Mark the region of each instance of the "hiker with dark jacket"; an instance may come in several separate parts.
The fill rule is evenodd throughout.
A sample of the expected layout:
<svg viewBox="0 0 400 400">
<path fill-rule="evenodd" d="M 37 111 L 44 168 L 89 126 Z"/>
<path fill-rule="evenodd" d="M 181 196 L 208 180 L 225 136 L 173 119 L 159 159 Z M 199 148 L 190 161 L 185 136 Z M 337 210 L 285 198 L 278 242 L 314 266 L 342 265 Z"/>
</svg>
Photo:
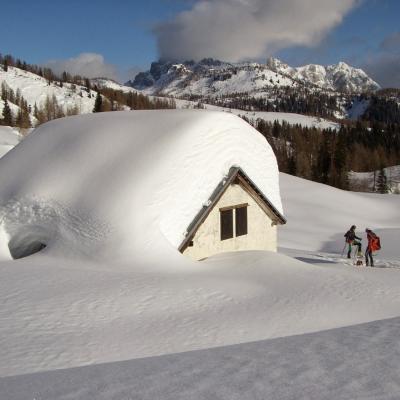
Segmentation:
<svg viewBox="0 0 400 400">
<path fill-rule="evenodd" d="M 358 237 L 355 232 L 356 226 L 352 225 L 350 229 L 348 230 L 344 236 L 346 239 L 346 243 L 348 243 L 348 249 L 347 258 L 351 258 L 352 246 L 353 245 L 358 246 L 358 255 L 362 255 L 361 248 L 361 242 L 362 238 Z"/>
<path fill-rule="evenodd" d="M 380 250 L 381 246 L 380 245 L 380 240 L 378 236 L 370 229 L 366 227 L 366 231 L 368 242 L 368 244 L 365 252 L 365 256 L 366 266 L 370 265 L 372 267 L 374 266 L 374 262 L 373 260 L 372 253 L 375 251 Z"/>
</svg>

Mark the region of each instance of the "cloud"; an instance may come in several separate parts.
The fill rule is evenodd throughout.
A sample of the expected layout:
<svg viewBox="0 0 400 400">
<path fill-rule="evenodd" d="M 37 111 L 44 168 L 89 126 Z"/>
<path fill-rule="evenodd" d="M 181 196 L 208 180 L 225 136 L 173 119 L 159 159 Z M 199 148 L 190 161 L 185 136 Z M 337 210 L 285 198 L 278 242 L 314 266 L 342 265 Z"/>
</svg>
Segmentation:
<svg viewBox="0 0 400 400">
<path fill-rule="evenodd" d="M 309 46 L 317 45 L 331 29 L 340 24 L 347 13 L 361 2 L 358 0 L 251 0 L 197 0 L 190 10 L 179 13 L 175 18 L 157 25 L 154 29 L 157 39 L 161 58 L 176 60 L 194 59 L 198 60 L 205 57 L 211 57 L 229 61 L 238 61 L 246 59 L 255 59 L 269 55 L 278 50 L 296 45 Z"/>
<path fill-rule="evenodd" d="M 400 54 L 383 54 L 379 56 L 366 62 L 362 67 L 367 73 L 383 87 L 400 88 Z"/>
<path fill-rule="evenodd" d="M 45 65 L 52 69 L 55 73 L 60 74 L 64 71 L 68 72 L 73 75 L 79 75 L 90 78 L 105 77 L 116 80 L 118 79 L 117 68 L 113 65 L 106 63 L 102 55 L 94 53 L 80 53 L 77 57 L 64 60 L 50 60 Z"/>
<path fill-rule="evenodd" d="M 379 47 L 379 51 L 367 60 L 363 65 L 363 69 L 383 87 L 391 87 L 400 88 L 400 32 L 396 32 L 386 37 L 381 43 Z"/>
<path fill-rule="evenodd" d="M 123 73 L 119 74 L 122 76 L 121 80 L 122 82 L 126 82 L 129 80 L 133 80 L 135 76 L 139 73 L 147 70 L 148 69 L 144 66 L 141 66 L 135 65 L 123 71 Z"/>
<path fill-rule="evenodd" d="M 387 51 L 393 51 L 400 52 L 400 32 L 396 32 L 386 37 L 382 42 L 380 46 L 382 50 Z"/>
</svg>

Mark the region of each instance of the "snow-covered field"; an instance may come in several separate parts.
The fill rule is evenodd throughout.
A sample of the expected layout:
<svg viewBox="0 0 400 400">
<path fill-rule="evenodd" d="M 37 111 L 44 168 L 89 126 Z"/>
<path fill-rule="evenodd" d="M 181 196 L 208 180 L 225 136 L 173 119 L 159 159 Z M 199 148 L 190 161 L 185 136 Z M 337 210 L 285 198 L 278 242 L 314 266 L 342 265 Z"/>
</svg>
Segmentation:
<svg viewBox="0 0 400 400">
<path fill-rule="evenodd" d="M 366 324 L 315 333 L 190 352 L 139 359 L 5 378 L 0 381 L 0 395 L 8 399 L 38 399 L 42 400 L 69 399 L 123 400 L 128 399 L 153 400 L 204 400 L 208 399 L 235 400 L 267 399 L 272 400 L 300 400 L 397 399 L 400 392 L 399 373 L 400 347 L 397 338 L 400 325 L 400 317 Z"/>
<path fill-rule="evenodd" d="M 18 144 L 22 138 L 22 137 L 18 131 L 14 128 L 6 126 L 0 126 L 0 158 Z"/>
<path fill-rule="evenodd" d="M 272 123 L 276 121 L 280 123 L 285 122 L 292 125 L 300 125 L 304 127 L 323 129 L 331 129 L 336 130 L 341 127 L 338 123 L 318 117 L 293 113 L 275 112 L 248 111 L 221 107 L 208 104 L 201 104 L 206 110 L 230 112 L 235 115 L 243 116 L 253 123 L 262 118 L 264 121 Z M 196 107 L 198 103 L 186 100 L 174 99 L 178 109 L 191 109 Z"/>
<path fill-rule="evenodd" d="M 354 185 L 358 185 L 366 191 L 374 191 L 374 185 L 376 189 L 377 182 L 380 171 L 366 172 L 350 172 L 350 182 Z M 398 165 L 383 169 L 387 180 L 387 185 L 390 191 L 398 193 L 400 192 L 400 166 Z"/>
<path fill-rule="evenodd" d="M 7 377 L 0 380 L 0 399 L 101 398 L 222 398 L 226 399 L 267 398 L 367 398 L 359 395 L 387 393 L 393 397 L 375 396 L 369 398 L 396 398 L 398 388 L 390 377 L 393 372 L 393 353 L 398 347 L 393 323 L 340 329 L 326 333 L 320 331 L 400 316 L 400 256 L 397 251 L 400 234 L 400 196 L 350 193 L 283 174 L 280 179 L 283 210 L 289 222 L 279 230 L 280 253 L 248 252 L 219 255 L 202 262 L 193 262 L 176 251 L 176 244 L 193 211 L 207 199 L 208 194 L 234 161 L 240 164 L 278 206 L 276 166 L 264 139 L 240 119 L 230 113 L 174 111 L 149 112 L 113 113 L 69 118 L 44 124 L 1 160 L 0 192 L 2 223 L 0 250 L 3 260 L 0 264 L 0 376 Z M 341 257 L 344 241 L 343 234 L 354 223 L 360 236 L 367 225 L 381 236 L 383 249 L 376 257 L 377 268 L 354 267 L 351 261 Z M 19 260 L 10 260 L 7 243 L 11 238 L 18 243 L 30 242 L 34 238 L 44 240 L 48 246 L 41 252 Z M 373 361 L 387 351 L 387 358 L 379 373 L 386 374 L 387 392 L 376 386 L 364 388 L 360 370 L 373 370 Z M 345 388 L 353 390 L 348 397 L 331 397 L 303 389 L 304 381 L 329 385 L 330 393 Z M 134 361 L 139 358 L 266 340 L 257 344 L 180 356 Z M 184 379 L 206 369 L 219 372 L 208 379 L 202 374 L 184 390 Z M 369 350 L 358 343 L 359 336 L 381 350 L 362 357 L 357 352 Z M 235 375 L 248 389 L 244 392 L 226 377 L 232 368 L 240 372 Z M 151 391 L 148 385 L 161 388 L 172 381 L 177 392 Z M 131 360 L 124 364 L 112 364 L 80 370 L 73 367 Z M 346 373 L 356 358 L 362 363 L 352 375 Z M 27 376 L 23 375 L 56 369 L 71 370 Z M 287 391 L 267 394 L 271 387 L 286 387 Z M 221 392 L 216 388 L 225 383 L 231 388 Z M 148 379 L 137 381 L 144 370 Z M 320 375 L 321 368 L 335 375 Z M 371 336 L 377 329 L 382 329 L 379 337 Z M 208 381 L 211 392 L 203 392 Z M 165 365 L 162 374 L 156 365 Z M 270 379 L 261 379 L 266 370 Z M 304 395 L 295 397 L 299 388 Z"/>
</svg>

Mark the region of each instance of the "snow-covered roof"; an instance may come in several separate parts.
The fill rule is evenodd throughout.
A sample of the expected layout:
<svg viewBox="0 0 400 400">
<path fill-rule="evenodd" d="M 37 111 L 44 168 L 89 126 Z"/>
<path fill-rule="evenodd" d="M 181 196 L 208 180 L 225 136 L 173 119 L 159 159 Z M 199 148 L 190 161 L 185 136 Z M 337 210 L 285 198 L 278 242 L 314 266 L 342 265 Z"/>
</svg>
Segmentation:
<svg viewBox="0 0 400 400">
<path fill-rule="evenodd" d="M 129 111 L 76 116 L 53 121 L 41 126 L 1 159 L 0 200 L 3 207 L 13 207 L 13 213 L 7 213 L 5 224 L 7 234 L 12 235 L 23 224 L 39 226 L 42 238 L 43 232 L 49 236 L 48 252 L 53 248 L 62 251 L 84 253 L 90 256 L 106 251 L 109 256 L 138 256 L 145 251 L 162 251 L 161 247 L 178 247 L 185 236 L 186 229 L 223 177 L 227 175 L 232 166 L 240 166 L 279 213 L 282 213 L 277 164 L 273 151 L 263 136 L 240 118 L 228 113 L 193 110 L 163 110 L 159 111 Z"/>
</svg>

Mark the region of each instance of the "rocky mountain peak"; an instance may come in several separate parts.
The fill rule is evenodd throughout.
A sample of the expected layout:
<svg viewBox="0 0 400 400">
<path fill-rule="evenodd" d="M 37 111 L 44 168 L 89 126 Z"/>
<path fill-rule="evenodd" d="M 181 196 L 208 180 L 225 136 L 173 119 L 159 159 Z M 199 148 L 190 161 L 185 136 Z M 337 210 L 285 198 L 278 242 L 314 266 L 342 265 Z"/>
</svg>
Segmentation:
<svg viewBox="0 0 400 400">
<path fill-rule="evenodd" d="M 298 85 L 308 85 L 317 89 L 351 93 L 358 93 L 378 90 L 380 86 L 363 71 L 353 67 L 343 62 L 329 66 L 313 64 L 297 67 L 292 67 L 278 59 L 272 57 L 267 60 L 266 64 L 252 63 L 229 63 L 210 58 L 206 58 L 199 61 L 187 61 L 179 63 L 163 60 L 152 63 L 149 71 L 138 74 L 133 81 L 129 81 L 127 84 L 139 90 L 143 90 L 148 94 L 172 95 L 177 97 L 191 95 L 201 96 L 206 95 L 225 95 L 233 93 L 247 93 L 251 95 L 259 95 L 264 91 L 268 92 L 268 87 L 294 87 Z"/>
</svg>

